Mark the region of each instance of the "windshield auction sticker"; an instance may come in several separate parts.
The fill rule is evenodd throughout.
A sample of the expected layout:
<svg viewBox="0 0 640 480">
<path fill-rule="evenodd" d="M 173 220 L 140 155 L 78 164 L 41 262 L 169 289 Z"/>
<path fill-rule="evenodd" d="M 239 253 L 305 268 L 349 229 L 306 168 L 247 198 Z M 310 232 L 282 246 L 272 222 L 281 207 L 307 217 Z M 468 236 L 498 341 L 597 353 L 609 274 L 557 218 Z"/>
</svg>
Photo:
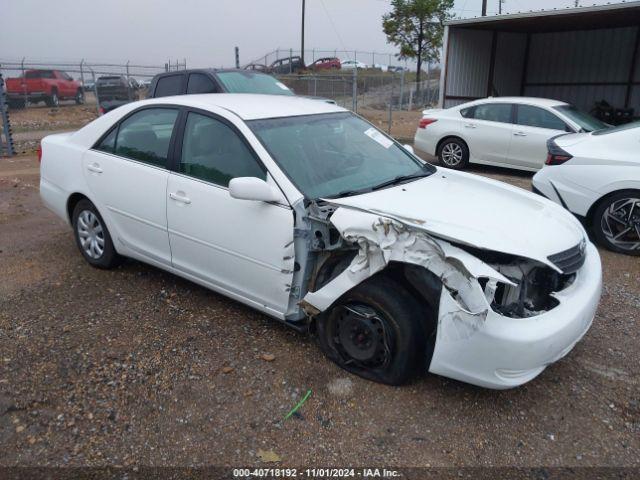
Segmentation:
<svg viewBox="0 0 640 480">
<path fill-rule="evenodd" d="M 387 149 L 392 145 L 393 145 L 393 141 L 388 138 L 383 134 L 374 128 L 372 127 L 365 131 L 364 133 L 382 146 Z"/>
</svg>

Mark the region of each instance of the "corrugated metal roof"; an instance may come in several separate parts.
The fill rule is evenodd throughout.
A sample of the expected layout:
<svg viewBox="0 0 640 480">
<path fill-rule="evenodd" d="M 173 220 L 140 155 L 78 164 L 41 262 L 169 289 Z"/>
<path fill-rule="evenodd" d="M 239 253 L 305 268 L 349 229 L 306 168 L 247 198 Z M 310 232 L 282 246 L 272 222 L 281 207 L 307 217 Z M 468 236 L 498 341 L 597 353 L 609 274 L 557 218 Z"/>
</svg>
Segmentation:
<svg viewBox="0 0 640 480">
<path fill-rule="evenodd" d="M 633 1 L 613 4 L 533 11 L 510 14 L 450 20 L 445 24 L 454 27 L 506 30 L 515 31 L 556 31 L 574 29 L 599 28 L 599 26 L 636 26 L 640 17 L 640 1 Z"/>
</svg>

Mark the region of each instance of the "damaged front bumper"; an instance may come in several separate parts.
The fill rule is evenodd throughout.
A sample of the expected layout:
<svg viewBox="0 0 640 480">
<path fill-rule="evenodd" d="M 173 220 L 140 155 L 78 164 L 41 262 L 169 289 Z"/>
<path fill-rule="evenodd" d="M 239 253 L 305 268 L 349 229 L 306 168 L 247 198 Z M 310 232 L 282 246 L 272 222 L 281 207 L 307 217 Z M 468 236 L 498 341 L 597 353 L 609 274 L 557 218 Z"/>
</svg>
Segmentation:
<svg viewBox="0 0 640 480">
<path fill-rule="evenodd" d="M 575 281 L 565 289 L 553 295 L 560 302 L 556 307 L 542 314 L 525 318 L 512 318 L 503 316 L 489 308 L 485 319 L 480 320 L 475 316 L 462 311 L 447 289 L 443 289 L 440 304 L 438 326 L 434 352 L 429 367 L 430 372 L 487 388 L 504 389 L 519 386 L 535 378 L 550 364 L 560 359 L 568 353 L 589 329 L 595 314 L 600 297 L 602 283 L 600 259 L 597 249 L 588 243 L 585 264 L 577 273 Z"/>
</svg>

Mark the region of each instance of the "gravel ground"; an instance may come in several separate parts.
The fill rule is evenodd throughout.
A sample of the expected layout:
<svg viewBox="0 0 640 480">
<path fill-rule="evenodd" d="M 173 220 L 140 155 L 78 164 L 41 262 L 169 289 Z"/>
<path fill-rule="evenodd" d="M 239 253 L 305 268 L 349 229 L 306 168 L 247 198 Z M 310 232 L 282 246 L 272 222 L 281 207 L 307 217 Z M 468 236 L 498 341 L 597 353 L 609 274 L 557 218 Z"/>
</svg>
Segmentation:
<svg viewBox="0 0 640 480">
<path fill-rule="evenodd" d="M 603 251 L 605 290 L 594 325 L 576 349 L 529 384 L 509 391 L 490 391 L 428 374 L 408 386 L 396 388 L 375 384 L 347 374 L 323 358 L 311 340 L 242 305 L 158 269 L 132 261 L 111 272 L 88 267 L 76 249 L 69 226 L 42 207 L 38 195 L 37 161 L 30 156 L 0 162 L 0 465 L 79 466 L 196 466 L 200 465 L 325 466 L 640 466 L 640 357 L 640 260 Z M 529 188 L 530 174 L 476 168 L 475 172 Z M 283 417 L 310 389 L 313 393 L 297 413 L 284 422 Z"/>
</svg>

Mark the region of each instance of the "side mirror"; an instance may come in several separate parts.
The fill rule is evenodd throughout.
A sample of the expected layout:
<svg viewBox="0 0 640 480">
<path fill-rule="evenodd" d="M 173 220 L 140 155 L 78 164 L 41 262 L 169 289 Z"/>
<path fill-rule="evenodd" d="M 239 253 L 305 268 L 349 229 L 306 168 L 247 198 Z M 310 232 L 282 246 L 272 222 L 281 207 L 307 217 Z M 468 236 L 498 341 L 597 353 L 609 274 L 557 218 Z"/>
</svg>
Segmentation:
<svg viewBox="0 0 640 480">
<path fill-rule="evenodd" d="M 408 144 L 404 144 L 403 147 L 406 150 L 410 153 L 413 154 L 415 154 L 414 150 L 412 146 Z"/>
<path fill-rule="evenodd" d="M 232 179 L 229 183 L 229 192 L 232 198 L 247 200 L 269 202 L 278 201 L 282 198 L 277 191 L 264 180 L 254 177 L 240 177 Z"/>
</svg>

